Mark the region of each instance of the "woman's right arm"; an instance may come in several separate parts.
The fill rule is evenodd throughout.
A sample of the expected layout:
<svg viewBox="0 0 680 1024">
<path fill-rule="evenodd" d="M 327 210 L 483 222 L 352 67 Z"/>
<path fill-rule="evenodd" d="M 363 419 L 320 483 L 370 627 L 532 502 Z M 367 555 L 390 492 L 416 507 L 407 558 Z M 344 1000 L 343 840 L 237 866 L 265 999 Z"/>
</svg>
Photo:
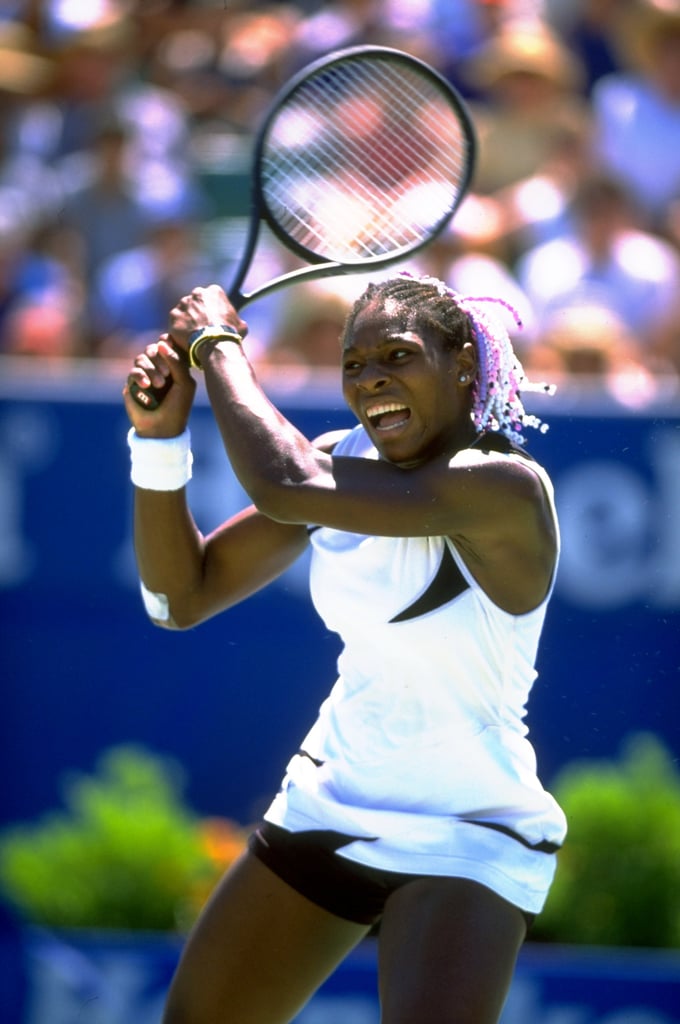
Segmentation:
<svg viewBox="0 0 680 1024">
<path fill-rule="evenodd" d="M 145 603 L 151 618 L 160 626 L 173 629 L 190 628 L 243 600 L 269 583 L 289 567 L 305 549 L 309 538 L 305 527 L 277 523 L 250 507 L 231 518 L 206 537 L 200 533 L 187 506 L 185 491 L 157 492 L 135 488 L 135 513 L 134 542 L 140 579 L 145 589 Z"/>
<path fill-rule="evenodd" d="M 130 378 L 144 387 L 161 385 L 167 375 L 173 376 L 173 386 L 160 407 L 153 411 L 143 410 L 132 398 L 127 387 L 124 391 L 126 408 L 135 432 L 133 446 L 138 438 L 152 441 L 143 453 L 143 459 L 151 468 L 148 482 L 138 471 L 134 502 L 134 542 L 138 568 L 147 612 L 155 623 L 166 628 L 183 629 L 193 626 L 237 603 L 263 587 L 290 566 L 307 546 L 307 531 L 305 526 L 276 523 L 251 507 L 233 517 L 205 538 L 199 530 L 188 507 L 185 486 L 180 486 L 181 470 L 171 489 L 153 489 L 159 485 L 165 488 L 162 475 L 155 480 L 154 460 L 175 462 L 180 468 L 183 460 L 174 453 L 186 428 L 196 386 L 181 356 L 170 358 L 159 356 L 153 345 L 136 359 Z"/>
</svg>

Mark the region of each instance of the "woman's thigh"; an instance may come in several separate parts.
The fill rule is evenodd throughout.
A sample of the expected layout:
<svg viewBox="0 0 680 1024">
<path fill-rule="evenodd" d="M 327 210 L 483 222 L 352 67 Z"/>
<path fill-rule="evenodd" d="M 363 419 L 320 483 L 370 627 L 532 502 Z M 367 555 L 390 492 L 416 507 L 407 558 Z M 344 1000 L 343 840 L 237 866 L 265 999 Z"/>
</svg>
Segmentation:
<svg viewBox="0 0 680 1024">
<path fill-rule="evenodd" d="M 188 938 L 168 998 L 163 1024 L 287 1024 L 336 966 L 366 933 L 367 928 L 336 916 L 317 906 L 285 883 L 248 851 L 222 879 Z"/>
<path fill-rule="evenodd" d="M 427 878 L 408 883 L 389 897 L 381 923 L 379 945 L 380 991 L 383 1024 L 496 1024 L 510 986 L 518 953 L 526 935 L 526 922 L 521 911 L 478 883 L 461 879 Z"/>
</svg>

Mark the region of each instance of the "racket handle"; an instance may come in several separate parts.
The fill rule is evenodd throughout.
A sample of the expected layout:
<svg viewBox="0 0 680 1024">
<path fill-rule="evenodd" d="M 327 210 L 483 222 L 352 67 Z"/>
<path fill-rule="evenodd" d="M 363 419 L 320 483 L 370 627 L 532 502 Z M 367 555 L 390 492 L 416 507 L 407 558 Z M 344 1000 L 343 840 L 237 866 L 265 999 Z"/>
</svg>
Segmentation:
<svg viewBox="0 0 680 1024">
<path fill-rule="evenodd" d="M 158 408 L 172 387 L 173 385 L 173 378 L 169 375 L 162 386 L 158 387 L 151 386 L 143 389 L 137 384 L 133 382 L 129 387 L 129 391 L 133 399 L 139 406 L 147 411 L 152 411 Z M 182 361 L 189 365 L 189 360 L 187 353 L 181 349 L 175 348 L 176 352 Z"/>
<path fill-rule="evenodd" d="M 151 387 L 144 389 L 134 382 L 130 384 L 129 389 L 131 395 L 134 400 L 139 406 L 148 411 L 152 411 L 160 406 L 165 397 L 173 385 L 173 381 L 172 377 L 168 377 L 161 388 Z"/>
</svg>

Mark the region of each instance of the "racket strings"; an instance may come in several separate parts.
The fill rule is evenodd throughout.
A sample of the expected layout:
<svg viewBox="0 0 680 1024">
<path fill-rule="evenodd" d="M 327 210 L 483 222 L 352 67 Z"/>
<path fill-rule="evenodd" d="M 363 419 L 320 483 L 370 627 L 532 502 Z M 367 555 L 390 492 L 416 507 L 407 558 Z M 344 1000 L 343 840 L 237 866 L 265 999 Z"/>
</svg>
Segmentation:
<svg viewBox="0 0 680 1024">
<path fill-rule="evenodd" d="M 404 128 L 405 122 L 398 125 L 398 132 L 394 130 L 393 119 L 383 120 L 381 148 L 388 158 L 386 166 L 368 155 L 373 151 L 362 145 L 348 144 L 345 135 L 336 134 L 330 141 L 326 139 L 316 150 L 314 162 L 295 153 L 285 169 L 280 186 L 288 189 L 300 173 L 307 175 L 310 195 L 317 200 L 328 193 L 329 180 L 314 174 L 316 160 L 327 167 L 342 166 L 345 171 L 345 178 L 352 198 L 365 196 L 372 208 L 382 210 L 390 221 L 390 212 L 397 213 L 399 200 L 410 192 L 410 187 L 400 188 L 399 181 L 413 171 L 414 162 L 420 166 L 429 168 L 428 182 L 441 188 L 441 196 L 437 201 L 437 207 L 449 208 L 452 194 L 451 177 L 460 178 L 461 165 L 459 156 L 453 166 L 442 161 L 439 171 L 440 182 L 432 172 L 434 151 L 431 137 L 423 141 L 417 132 L 410 130 L 407 139 Z M 413 232 L 411 211 L 409 219 L 402 221 L 407 237 Z M 406 151 L 409 155 L 409 160 L 403 160 L 401 156 Z M 393 186 L 390 193 L 383 192 L 387 185 Z M 360 171 L 351 169 L 356 164 Z"/>
<path fill-rule="evenodd" d="M 280 223 L 291 234 L 310 233 L 323 242 L 322 251 L 327 252 L 329 235 L 333 234 L 334 224 L 322 207 L 334 210 L 335 232 L 339 240 L 346 239 L 348 228 L 354 220 L 360 220 L 364 227 L 364 233 L 370 229 L 373 239 L 373 245 L 366 247 L 357 236 L 356 245 L 370 254 L 373 249 L 390 248 L 416 240 L 427 229 L 436 224 L 442 210 L 447 211 L 451 194 L 440 188 L 441 195 L 433 202 L 435 183 L 428 183 L 429 201 L 418 211 L 413 203 L 407 215 L 399 215 L 398 203 L 413 195 L 414 188 L 397 189 L 393 186 L 390 204 L 379 206 L 376 193 L 367 188 L 364 178 L 347 171 L 342 189 L 323 184 L 307 192 L 304 202 L 304 212 L 300 213 L 300 203 L 296 204 L 296 208 L 282 207 L 278 217 Z M 371 204 L 371 218 L 369 222 L 363 212 L 367 203 Z M 424 217 L 424 210 L 434 208 L 434 213 Z M 352 207 L 356 208 L 356 215 L 347 220 L 347 215 L 352 213 Z"/>
<path fill-rule="evenodd" d="M 359 221 L 372 238 L 372 243 L 365 243 L 358 235 L 350 246 L 371 255 L 374 251 L 393 248 L 413 242 L 437 222 L 442 213 L 448 210 L 452 202 L 450 190 L 440 185 L 440 196 L 435 199 L 436 182 L 421 183 L 421 189 L 428 188 L 429 200 L 424 208 L 434 208 L 434 214 L 424 218 L 416 209 L 414 202 L 407 214 L 400 214 L 399 204 L 414 193 L 414 186 L 400 189 L 392 183 L 389 203 L 381 199 L 380 181 L 367 183 L 365 175 L 345 169 L 342 185 L 335 185 L 321 179 L 307 183 L 301 209 L 299 200 L 293 209 L 289 206 L 282 206 L 278 215 L 279 222 L 291 235 L 312 233 L 322 243 L 321 250 L 328 253 L 329 236 L 337 236 L 334 245 L 340 243 L 343 249 L 347 246 L 347 228 L 355 221 Z M 297 173 L 285 179 L 281 186 L 295 189 Z M 367 205 L 370 209 L 370 222 L 364 212 Z M 329 218 L 329 210 L 335 210 L 333 219 Z"/>
<path fill-rule="evenodd" d="M 469 144 L 458 112 L 429 78 L 389 61 L 353 62 L 342 64 L 306 81 L 297 93 L 293 93 L 272 123 L 263 160 L 264 192 L 270 211 L 283 230 L 313 252 L 322 252 L 325 257 L 348 263 L 412 246 L 427 236 L 450 211 L 465 181 Z"/>
<path fill-rule="evenodd" d="M 355 111 L 359 119 L 371 120 L 366 118 L 366 96 L 380 99 L 382 133 L 395 165 L 394 170 L 398 172 L 400 158 L 404 153 L 404 142 L 408 144 L 406 150 L 421 158 L 429 157 L 431 172 L 438 170 L 442 180 L 451 181 L 452 160 L 450 152 L 433 146 L 433 136 L 444 140 L 450 132 L 452 121 L 451 108 L 443 105 L 441 94 L 422 77 L 407 76 L 402 72 L 397 76 L 395 67 L 387 74 L 378 66 L 372 65 L 370 74 L 355 71 L 350 79 L 329 90 L 327 83 L 311 80 L 309 88 L 309 98 L 319 110 L 327 109 L 334 93 L 346 101 L 356 99 L 360 101 Z M 429 103 L 436 103 L 440 111 L 436 131 L 425 134 L 414 119 L 413 112 L 423 108 Z M 337 134 L 333 142 L 338 143 L 340 158 L 350 149 L 352 136 L 345 133 Z M 462 148 L 453 155 L 454 172 L 459 176 L 466 157 Z M 370 167 L 372 151 L 362 145 L 356 155 L 366 156 Z M 411 165 L 403 161 L 404 168 L 409 169 Z"/>
</svg>

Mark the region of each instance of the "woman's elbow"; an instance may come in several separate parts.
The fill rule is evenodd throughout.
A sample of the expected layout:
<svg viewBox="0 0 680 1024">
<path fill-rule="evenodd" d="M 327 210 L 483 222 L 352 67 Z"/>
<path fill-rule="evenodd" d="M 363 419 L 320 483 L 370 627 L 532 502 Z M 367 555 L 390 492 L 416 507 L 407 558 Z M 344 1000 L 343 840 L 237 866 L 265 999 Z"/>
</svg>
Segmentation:
<svg viewBox="0 0 680 1024">
<path fill-rule="evenodd" d="M 296 525 L 307 521 L 301 513 L 301 504 L 302 488 L 297 484 L 290 482 L 289 483 L 261 484 L 250 492 L 251 501 L 258 511 L 275 522 Z"/>
<path fill-rule="evenodd" d="M 182 631 L 190 629 L 198 623 L 196 616 L 191 613 L 191 609 L 182 607 L 181 602 L 173 601 L 165 594 L 151 591 L 140 581 L 141 594 L 147 616 L 154 625 L 160 628 L 176 631 Z"/>
</svg>

